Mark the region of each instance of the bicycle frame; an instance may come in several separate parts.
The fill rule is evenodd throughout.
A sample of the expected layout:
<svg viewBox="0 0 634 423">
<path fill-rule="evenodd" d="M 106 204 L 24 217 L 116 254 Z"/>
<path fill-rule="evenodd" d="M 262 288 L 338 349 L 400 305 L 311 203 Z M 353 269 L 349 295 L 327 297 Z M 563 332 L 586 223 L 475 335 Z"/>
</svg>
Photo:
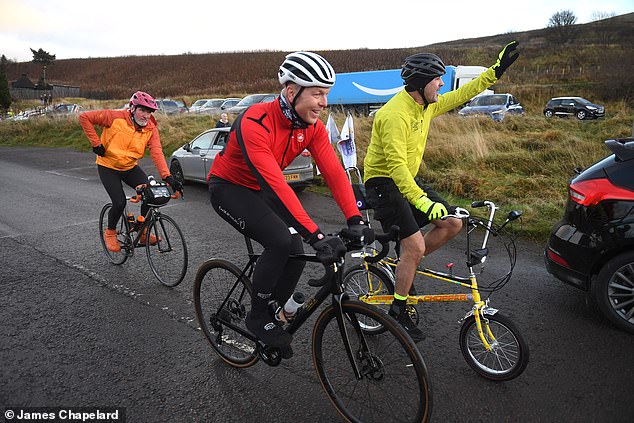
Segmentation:
<svg viewBox="0 0 634 423">
<path fill-rule="evenodd" d="M 134 256 L 134 248 L 145 247 L 145 244 L 140 245 L 140 240 L 141 236 L 151 225 L 154 222 L 161 221 L 158 219 L 161 214 L 160 208 L 163 206 L 151 205 L 147 205 L 149 208 L 140 227 L 135 229 L 126 217 L 129 215 L 128 208 L 128 202 L 135 203 L 142 201 L 142 197 L 137 189 L 137 195 L 133 196 L 126 196 L 126 202 L 121 219 L 123 219 L 126 230 L 126 245 L 124 245 L 127 256 Z M 165 240 L 167 244 L 167 251 L 171 251 L 171 244 L 169 238 Z M 170 197 L 174 199 L 179 197 L 178 192 Z M 133 232 L 138 232 L 133 236 Z"/>
<path fill-rule="evenodd" d="M 482 323 L 486 315 L 495 314 L 497 310 L 488 306 L 488 299 L 483 302 L 477 281 L 477 276 L 474 270 L 474 265 L 485 262 L 487 255 L 487 245 L 495 214 L 498 209 L 493 202 L 485 201 L 474 203 L 474 207 L 486 205 L 489 211 L 489 215 L 484 225 L 486 230 L 482 245 L 480 249 L 472 251 L 470 234 L 471 230 L 470 214 L 465 209 L 458 209 L 461 215 L 453 216 L 461 218 L 465 224 L 467 249 L 466 248 L 468 275 L 466 277 L 427 268 L 417 269 L 415 274 L 468 288 L 471 293 L 462 293 L 418 295 L 408 295 L 407 304 L 412 305 L 421 303 L 444 302 L 473 302 L 472 309 L 463 316 L 463 320 L 473 315 L 476 321 L 477 328 L 480 338 L 487 349 L 492 348 L 484 334 L 484 325 L 490 340 L 496 341 L 488 325 Z M 371 265 L 379 268 L 390 280 L 396 286 L 395 271 L 400 259 L 388 256 L 375 263 L 369 263 L 363 260 L 366 272 Z M 380 287 L 374 287 L 372 277 L 368 277 L 369 293 L 358 298 L 367 304 L 380 305 L 390 305 L 394 299 L 394 295 L 376 295 L 371 293 L 380 291 Z M 369 255 L 366 250 L 352 255 L 358 257 L 365 257 Z M 505 224 L 514 219 L 509 216 Z"/>
<path fill-rule="evenodd" d="M 346 328 L 343 323 L 344 315 L 341 302 L 349 297 L 344 289 L 343 280 L 343 261 L 328 266 L 326 274 L 318 281 L 308 281 L 322 286 L 313 296 L 305 301 L 303 307 L 299 309 L 294 318 L 287 326 L 285 330 L 291 334 L 295 333 L 331 294 L 335 307 L 338 324 L 347 355 L 354 371 L 355 376 L 358 380 L 362 379 L 362 374 L 356 363 Z M 239 285 L 241 285 L 240 280 L 245 277 L 250 279 L 254 270 L 254 266 L 260 255 L 254 252 L 251 239 L 245 236 L 249 260 L 243 268 L 239 276 L 220 307 L 220 309 L 224 308 L 228 300 Z M 260 355 L 268 359 L 266 347 L 251 333 L 217 316 L 216 318 L 232 330 L 257 343 Z M 315 254 L 290 254 L 289 259 L 322 264 Z M 352 322 L 357 332 L 362 333 L 359 323 L 353 318 Z M 363 341 L 362 345 L 365 350 L 370 350 L 363 336 Z M 247 294 L 244 289 L 240 294 L 240 298 Z"/>
</svg>

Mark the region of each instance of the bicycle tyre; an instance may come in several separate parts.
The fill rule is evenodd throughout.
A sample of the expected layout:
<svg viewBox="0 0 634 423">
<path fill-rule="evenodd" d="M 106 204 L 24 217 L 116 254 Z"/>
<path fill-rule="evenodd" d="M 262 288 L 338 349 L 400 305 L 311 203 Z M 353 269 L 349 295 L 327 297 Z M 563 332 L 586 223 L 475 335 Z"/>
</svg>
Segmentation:
<svg viewBox="0 0 634 423">
<path fill-rule="evenodd" d="M 345 289 L 351 299 L 358 299 L 363 302 L 360 297 L 369 293 L 371 285 L 374 294 L 379 295 L 393 295 L 394 291 L 394 286 L 392 281 L 384 271 L 374 266 L 369 266 L 359 265 L 354 267 L 350 267 L 344 274 L 343 278 Z M 380 333 L 385 330 L 378 322 L 369 320 L 360 323 L 363 330 L 368 333 Z M 390 308 L 390 304 L 370 304 L 377 307 L 387 314 Z"/>
<path fill-rule="evenodd" d="M 182 231 L 173 219 L 167 215 L 161 214 L 148 225 L 148 239 L 150 234 L 154 235 L 157 239 L 156 245 L 150 245 L 150 242 L 146 242 L 146 254 L 151 269 L 156 278 L 164 285 L 170 287 L 174 287 L 181 283 L 184 278 L 187 271 L 188 261 L 188 251 Z"/>
<path fill-rule="evenodd" d="M 252 284 L 246 276 L 240 278 L 241 272 L 233 263 L 220 259 L 210 259 L 203 263 L 197 272 L 194 283 L 194 290 L 193 294 L 196 316 L 202 331 L 210 345 L 225 362 L 234 367 L 245 368 L 254 365 L 259 359 L 256 342 L 225 326 L 218 317 L 235 325 L 246 331 L 245 321 L 246 315 L 251 307 Z M 224 301 L 228 298 L 227 303 L 221 308 Z"/>
<path fill-rule="evenodd" d="M 432 400 L 431 389 L 423 357 L 413 341 L 394 319 L 385 314 L 377 308 L 356 300 L 345 300 L 342 304 L 344 326 L 348 335 L 355 360 L 362 374 L 361 380 L 357 380 L 351 366 L 350 361 L 342 344 L 342 338 L 334 305 L 329 306 L 318 316 L 313 332 L 313 359 L 318 377 L 332 404 L 346 420 L 354 422 L 369 422 L 404 421 L 425 422 L 431 418 Z M 369 318 L 381 323 L 384 329 L 383 333 L 367 336 L 359 325 L 354 325 L 361 317 Z M 368 345 L 368 350 L 364 351 L 363 344 Z"/>
<path fill-rule="evenodd" d="M 484 315 L 495 338 L 492 351 L 487 351 L 479 336 L 475 316 L 470 316 L 463 322 L 460 332 L 460 348 L 465 359 L 471 368 L 480 375 L 490 380 L 497 381 L 506 381 L 516 378 L 524 371 L 529 361 L 529 347 L 513 323 L 507 318 L 499 313 L 491 315 Z M 482 327 L 486 336 L 486 328 Z M 486 342 L 491 342 L 488 338 Z"/>
<path fill-rule="evenodd" d="M 126 261 L 129 255 L 126 250 L 126 245 L 131 242 L 124 220 L 120 218 L 116 228 L 117 238 L 122 247 L 120 252 L 113 252 L 107 249 L 104 237 L 108 222 L 108 213 L 112 207 L 112 203 L 108 203 L 101 209 L 99 220 L 99 231 L 100 241 L 105 254 L 110 262 L 115 265 L 121 265 Z"/>
</svg>

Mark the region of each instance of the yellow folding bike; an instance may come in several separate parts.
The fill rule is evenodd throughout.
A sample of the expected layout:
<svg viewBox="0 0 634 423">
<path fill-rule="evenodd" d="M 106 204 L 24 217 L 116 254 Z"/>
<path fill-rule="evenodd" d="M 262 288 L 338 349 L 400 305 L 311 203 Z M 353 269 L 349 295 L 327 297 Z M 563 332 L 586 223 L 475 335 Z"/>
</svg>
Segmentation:
<svg viewBox="0 0 634 423">
<path fill-rule="evenodd" d="M 519 376 L 527 366 L 529 359 L 529 348 L 514 324 L 506 317 L 490 306 L 488 296 L 501 288 L 510 280 L 516 259 L 516 250 L 513 236 L 504 227 L 522 215 L 519 211 L 511 211 L 502 225 L 494 224 L 495 213 L 498 209 L 494 203 L 489 201 L 472 202 L 473 209 L 486 206 L 489 212 L 487 218 L 474 217 L 466 209 L 457 207 L 455 212 L 443 218 L 457 218 L 462 220 L 466 238 L 466 259 L 467 271 L 463 276 L 456 274 L 453 263 L 448 264 L 446 271 L 438 271 L 419 265 L 417 275 L 466 288 L 466 292 L 460 292 L 418 295 L 412 289 L 407 301 L 407 310 L 414 323 L 420 320 L 415 304 L 437 302 L 471 302 L 472 306 L 462 319 L 459 339 L 461 352 L 472 369 L 485 378 L 496 381 L 506 381 Z M 362 264 L 349 268 L 344 277 L 346 292 L 353 298 L 357 298 L 366 303 L 378 306 L 386 312 L 393 301 L 396 282 L 395 272 L 399 259 L 399 242 L 397 238 L 398 228 L 394 228 L 390 233 L 376 236 L 381 248 L 371 247 L 352 254 L 363 259 Z M 507 252 L 509 260 L 509 267 L 495 273 L 494 279 L 485 285 L 478 285 L 477 276 L 483 272 L 490 250 L 488 246 L 491 236 L 502 240 L 495 244 Z M 379 333 L 384 329 L 377 323 L 369 321 L 362 328 L 369 333 Z M 482 237 L 480 248 L 472 248 L 473 239 Z M 390 243 L 394 243 L 394 255 L 388 256 Z"/>
</svg>

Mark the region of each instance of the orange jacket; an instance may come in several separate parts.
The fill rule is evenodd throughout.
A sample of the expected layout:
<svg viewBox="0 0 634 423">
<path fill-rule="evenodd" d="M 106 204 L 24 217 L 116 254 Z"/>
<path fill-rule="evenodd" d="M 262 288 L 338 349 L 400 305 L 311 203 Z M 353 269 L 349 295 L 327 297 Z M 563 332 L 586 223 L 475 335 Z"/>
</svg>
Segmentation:
<svg viewBox="0 0 634 423">
<path fill-rule="evenodd" d="M 149 147 L 151 157 L 162 179 L 170 174 L 162 149 L 156 120 L 152 115 L 146 127 L 136 130 L 128 110 L 100 110 L 81 113 L 78 120 L 93 147 L 103 144 L 106 151 L 104 156 L 97 156 L 96 163 L 102 166 L 121 171 L 129 170 L 138 164 L 138 160 L 144 156 L 145 150 Z M 96 125 L 103 127 L 100 138 L 94 127 Z"/>
</svg>

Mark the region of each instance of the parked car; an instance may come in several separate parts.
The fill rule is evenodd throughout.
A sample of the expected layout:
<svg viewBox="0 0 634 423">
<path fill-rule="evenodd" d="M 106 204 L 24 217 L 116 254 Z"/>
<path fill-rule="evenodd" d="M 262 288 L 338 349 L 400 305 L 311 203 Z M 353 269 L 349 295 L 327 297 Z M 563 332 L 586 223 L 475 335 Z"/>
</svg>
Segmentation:
<svg viewBox="0 0 634 423">
<path fill-rule="evenodd" d="M 220 107 L 221 111 L 225 111 L 230 108 L 238 104 L 242 99 L 240 98 L 226 98 L 225 100 Z"/>
<path fill-rule="evenodd" d="M 71 104 L 61 103 L 63 104 L 58 104 L 53 107 L 52 110 L 47 110 L 45 115 L 52 117 L 59 117 L 78 114 L 83 110 L 83 106 L 76 104 Z"/>
<path fill-rule="evenodd" d="M 215 98 L 217 99 L 210 99 L 205 103 L 198 109 L 197 113 L 202 114 L 217 114 L 221 113 L 221 106 L 224 102 L 224 99 Z"/>
<path fill-rule="evenodd" d="M 181 182 L 192 181 L 205 182 L 213 161 L 218 153 L 222 151 L 228 139 L 230 128 L 213 128 L 205 131 L 175 151 L 171 156 L 169 161 L 171 174 Z M 298 192 L 304 189 L 312 181 L 314 176 L 312 159 L 307 151 L 298 156 L 283 172 L 286 181 Z"/>
<path fill-rule="evenodd" d="M 170 115 L 187 112 L 186 106 L 181 102 L 169 99 L 157 99 L 156 102 L 160 112 Z"/>
<path fill-rule="evenodd" d="M 198 111 L 206 102 L 210 100 L 211 99 L 198 99 L 200 100 L 196 100 L 189 108 L 189 112 L 191 113 L 194 113 Z"/>
<path fill-rule="evenodd" d="M 613 153 L 572 178 L 569 185 L 569 195 L 562 219 L 553 226 L 545 251 L 545 261 L 547 270 L 558 279 L 592 294 L 603 314 L 619 328 L 634 334 L 634 138 L 610 140 L 605 142 Z"/>
<path fill-rule="evenodd" d="M 276 99 L 280 94 L 253 94 L 245 97 L 237 104 L 229 109 L 225 110 L 228 113 L 232 113 L 236 114 L 240 113 L 245 110 L 250 106 L 257 103 L 263 103 L 272 101 Z"/>
<path fill-rule="evenodd" d="M 483 115 L 489 116 L 495 121 L 502 121 L 507 113 L 511 114 L 524 115 L 524 109 L 514 96 L 510 94 L 491 94 L 489 95 L 479 95 L 474 98 L 463 108 L 458 113 L 458 114 L 465 117 Z"/>
<path fill-rule="evenodd" d="M 605 110 L 604 106 L 595 104 L 581 97 L 557 97 L 551 99 L 544 108 L 543 113 L 546 118 L 550 118 L 554 116 L 562 117 L 573 116 L 580 120 L 599 118 L 603 118 L 605 114 Z"/>
</svg>

